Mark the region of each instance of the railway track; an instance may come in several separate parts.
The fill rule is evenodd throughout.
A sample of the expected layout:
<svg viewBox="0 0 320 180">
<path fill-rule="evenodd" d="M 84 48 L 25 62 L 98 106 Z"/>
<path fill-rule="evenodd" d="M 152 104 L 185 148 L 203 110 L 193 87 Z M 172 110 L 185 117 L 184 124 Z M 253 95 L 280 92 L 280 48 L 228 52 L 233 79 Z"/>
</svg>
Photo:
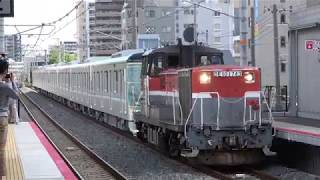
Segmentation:
<svg viewBox="0 0 320 180">
<path fill-rule="evenodd" d="M 21 92 L 20 98 L 21 102 L 29 115 L 32 119 L 38 125 L 42 132 L 46 135 L 48 139 L 51 143 L 57 150 L 73 171 L 79 179 L 129 179 L 111 165 L 98 156 L 96 153 L 91 150 L 79 140 L 65 129 L 45 112 L 44 110 L 31 99 L 22 93 Z"/>
<path fill-rule="evenodd" d="M 248 167 L 240 167 L 223 169 L 221 168 L 214 168 L 207 166 L 197 165 L 185 160 L 177 160 L 178 163 L 181 163 L 186 165 L 198 171 L 217 179 L 227 180 L 236 179 L 254 179 L 273 180 L 280 179 L 276 177 L 266 173 L 262 171 L 256 170 L 252 168 Z M 121 130 L 117 129 L 102 122 L 98 121 L 91 117 L 87 116 L 89 121 L 90 120 L 93 122 L 101 125 L 118 134 L 134 141 L 150 148 L 157 151 L 158 152 L 163 154 L 164 153 L 152 145 L 144 143 L 140 140 L 132 136 L 128 133 Z M 69 109 L 73 111 L 73 109 L 69 108 L 67 109 Z"/>
</svg>

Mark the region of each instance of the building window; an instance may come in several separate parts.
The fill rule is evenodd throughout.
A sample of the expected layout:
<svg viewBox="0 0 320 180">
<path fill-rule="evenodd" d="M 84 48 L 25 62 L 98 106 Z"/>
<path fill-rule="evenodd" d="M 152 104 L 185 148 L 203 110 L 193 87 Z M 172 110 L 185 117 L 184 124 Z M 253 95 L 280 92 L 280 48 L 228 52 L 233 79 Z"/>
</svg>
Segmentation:
<svg viewBox="0 0 320 180">
<path fill-rule="evenodd" d="M 146 11 L 145 14 L 146 17 L 155 17 L 155 10 L 148 10 L 150 11 Z"/>
<path fill-rule="evenodd" d="M 214 40 L 215 42 L 220 43 L 221 41 L 221 37 L 215 37 Z"/>
<path fill-rule="evenodd" d="M 220 30 L 221 28 L 221 27 L 220 23 L 216 23 L 215 25 L 214 23 L 214 29 L 216 30 Z"/>
<path fill-rule="evenodd" d="M 218 11 L 214 11 L 214 16 L 219 17 L 220 16 L 220 12 Z"/>
<path fill-rule="evenodd" d="M 286 62 L 281 62 L 280 66 L 281 72 L 285 73 L 286 71 Z"/>
<path fill-rule="evenodd" d="M 280 39 L 280 46 L 283 48 L 287 47 L 286 46 L 286 41 L 285 36 L 281 36 Z"/>
<path fill-rule="evenodd" d="M 280 17 L 280 22 L 281 24 L 285 24 L 286 22 L 286 15 L 285 14 L 281 14 Z"/>
<path fill-rule="evenodd" d="M 187 8 L 189 9 L 185 9 L 184 12 L 185 15 L 190 15 L 191 14 L 192 16 L 194 12 L 192 11 L 194 10 Z"/>
<path fill-rule="evenodd" d="M 170 11 L 164 10 L 162 10 L 162 16 L 166 16 L 170 15 Z"/>
<path fill-rule="evenodd" d="M 162 32 L 167 33 L 167 32 L 171 32 L 171 27 L 169 26 L 163 26 L 162 28 Z"/>
<path fill-rule="evenodd" d="M 184 28 L 193 27 L 193 24 L 184 24 Z"/>
<path fill-rule="evenodd" d="M 285 3 L 287 1 L 283 0 L 280 0 L 281 3 Z"/>
</svg>

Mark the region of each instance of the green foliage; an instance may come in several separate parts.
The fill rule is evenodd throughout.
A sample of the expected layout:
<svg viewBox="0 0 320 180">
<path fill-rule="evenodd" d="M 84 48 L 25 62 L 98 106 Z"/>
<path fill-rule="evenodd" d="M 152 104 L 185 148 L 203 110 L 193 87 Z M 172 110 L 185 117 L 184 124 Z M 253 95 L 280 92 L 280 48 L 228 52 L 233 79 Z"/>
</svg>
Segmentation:
<svg viewBox="0 0 320 180">
<path fill-rule="evenodd" d="M 51 50 L 49 56 L 49 64 L 55 64 L 59 63 L 59 59 L 63 62 L 64 62 L 68 63 L 72 61 L 77 60 L 77 56 L 76 54 L 66 53 L 62 53 L 64 52 L 59 53 L 59 50 L 56 48 L 55 48 Z M 59 58 L 59 54 L 60 56 L 60 58 Z"/>
<path fill-rule="evenodd" d="M 65 63 L 66 61 L 67 63 L 73 61 L 77 59 L 77 58 L 76 54 L 67 53 L 63 53 L 65 54 L 63 55 L 64 57 L 63 59 Z"/>
<path fill-rule="evenodd" d="M 49 64 L 57 64 L 59 59 L 59 53 L 57 49 L 53 49 L 50 51 L 49 58 Z"/>
</svg>

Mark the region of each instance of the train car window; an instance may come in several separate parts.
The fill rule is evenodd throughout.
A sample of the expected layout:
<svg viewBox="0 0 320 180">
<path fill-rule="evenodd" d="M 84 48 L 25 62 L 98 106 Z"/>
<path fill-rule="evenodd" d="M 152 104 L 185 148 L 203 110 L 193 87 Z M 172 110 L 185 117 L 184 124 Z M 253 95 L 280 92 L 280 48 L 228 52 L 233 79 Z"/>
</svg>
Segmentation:
<svg viewBox="0 0 320 180">
<path fill-rule="evenodd" d="M 87 86 L 88 81 L 87 77 L 87 73 L 85 73 L 85 90 L 87 94 L 88 90 L 88 84 Z"/>
<path fill-rule="evenodd" d="M 109 88 L 110 86 L 109 91 L 111 94 L 113 90 L 113 75 L 111 69 L 109 72 L 109 84 L 110 85 Z"/>
<path fill-rule="evenodd" d="M 169 55 L 168 58 L 167 62 L 168 66 L 168 68 L 175 68 L 179 66 L 179 56 L 171 55 Z"/>
<path fill-rule="evenodd" d="M 96 76 L 97 74 L 97 82 L 96 80 L 97 84 L 97 91 L 99 95 L 100 91 L 100 72 L 97 72 Z"/>
<path fill-rule="evenodd" d="M 100 71 L 100 77 L 99 75 L 100 85 L 100 90 L 101 96 L 103 93 L 103 89 L 104 91 L 103 84 L 104 80 L 103 82 L 104 76 L 103 75 L 103 71 Z"/>
<path fill-rule="evenodd" d="M 116 85 L 114 89 L 114 92 L 117 93 L 118 89 L 118 72 L 116 71 L 114 71 L 115 75 L 115 85 Z"/>
<path fill-rule="evenodd" d="M 105 87 L 105 92 L 108 92 L 108 71 L 105 71 L 105 80 L 104 84 L 105 82 L 104 89 Z"/>
<path fill-rule="evenodd" d="M 119 73 L 119 94 L 123 93 L 122 92 L 122 80 L 123 82 L 122 74 L 122 70 L 120 70 Z"/>
</svg>

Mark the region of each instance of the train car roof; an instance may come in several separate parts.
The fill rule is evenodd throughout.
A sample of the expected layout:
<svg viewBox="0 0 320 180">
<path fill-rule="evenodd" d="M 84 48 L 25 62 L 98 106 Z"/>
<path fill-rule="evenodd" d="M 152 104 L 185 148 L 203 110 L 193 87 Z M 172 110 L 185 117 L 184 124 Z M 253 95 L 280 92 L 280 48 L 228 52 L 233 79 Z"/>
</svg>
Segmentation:
<svg viewBox="0 0 320 180">
<path fill-rule="evenodd" d="M 170 45 L 172 46 L 168 46 L 161 48 L 155 49 L 147 51 L 142 55 L 145 56 L 146 56 L 158 53 L 165 53 L 172 54 L 176 54 L 180 52 L 180 47 L 177 45 Z M 208 46 L 197 46 L 195 47 L 196 53 L 223 53 L 219 49 L 207 47 Z M 193 50 L 191 49 L 194 48 L 194 46 L 182 46 L 183 51 Z"/>
<path fill-rule="evenodd" d="M 137 62 L 141 61 L 143 52 L 138 52 L 136 51 L 131 54 L 125 56 L 117 57 L 103 57 L 97 59 L 100 59 L 96 61 L 79 64 L 60 65 L 54 65 L 44 66 L 41 68 L 38 69 L 56 70 L 60 70 L 70 68 L 76 68 L 81 67 L 94 66 L 108 64 L 116 64 L 128 62 Z"/>
</svg>

